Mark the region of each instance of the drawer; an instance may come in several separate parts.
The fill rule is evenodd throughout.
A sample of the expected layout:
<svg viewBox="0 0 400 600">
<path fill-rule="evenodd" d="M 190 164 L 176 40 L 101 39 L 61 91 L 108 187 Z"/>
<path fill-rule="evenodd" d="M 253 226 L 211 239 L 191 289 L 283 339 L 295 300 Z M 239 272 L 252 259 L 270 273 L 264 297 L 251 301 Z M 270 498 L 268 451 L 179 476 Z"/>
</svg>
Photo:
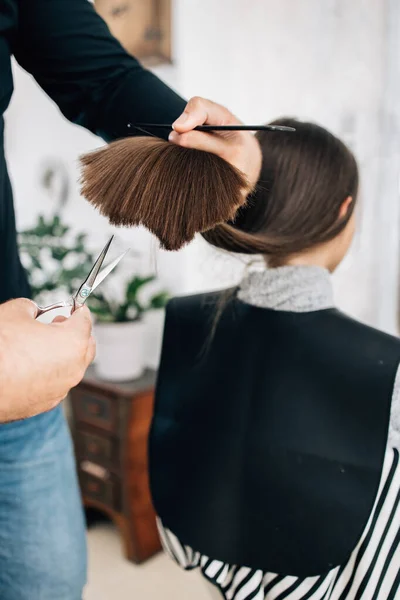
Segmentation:
<svg viewBox="0 0 400 600">
<path fill-rule="evenodd" d="M 77 430 L 76 435 L 76 441 L 77 451 L 79 458 L 107 465 L 114 465 L 118 466 L 118 442 L 114 439 L 109 437 L 105 437 L 84 431 Z"/>
<path fill-rule="evenodd" d="M 116 479 L 109 479 L 105 480 L 80 470 L 79 476 L 82 495 L 85 501 L 93 500 L 113 510 L 118 511 L 120 510 L 120 482 Z"/>
<path fill-rule="evenodd" d="M 71 396 L 72 405 L 76 418 L 78 428 L 79 426 L 79 421 L 84 422 L 108 432 L 118 434 L 119 421 L 118 399 L 109 396 L 87 392 L 82 392 L 74 390 Z"/>
</svg>

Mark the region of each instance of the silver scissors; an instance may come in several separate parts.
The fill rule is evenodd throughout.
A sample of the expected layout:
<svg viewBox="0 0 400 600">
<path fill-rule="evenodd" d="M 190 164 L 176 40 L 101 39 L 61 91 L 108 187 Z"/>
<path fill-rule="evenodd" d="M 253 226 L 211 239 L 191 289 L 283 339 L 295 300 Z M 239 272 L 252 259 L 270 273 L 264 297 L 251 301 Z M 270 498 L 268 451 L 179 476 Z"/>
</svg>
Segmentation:
<svg viewBox="0 0 400 600">
<path fill-rule="evenodd" d="M 103 263 L 114 237 L 113 235 L 111 237 L 96 260 L 89 274 L 77 291 L 74 296 L 65 301 L 43 307 L 37 306 L 37 318 L 46 313 L 56 309 L 71 307 L 71 314 L 77 309 L 83 306 L 90 295 L 111 272 L 114 269 L 129 250 L 129 249 L 121 254 L 105 267 L 101 269 Z"/>
</svg>

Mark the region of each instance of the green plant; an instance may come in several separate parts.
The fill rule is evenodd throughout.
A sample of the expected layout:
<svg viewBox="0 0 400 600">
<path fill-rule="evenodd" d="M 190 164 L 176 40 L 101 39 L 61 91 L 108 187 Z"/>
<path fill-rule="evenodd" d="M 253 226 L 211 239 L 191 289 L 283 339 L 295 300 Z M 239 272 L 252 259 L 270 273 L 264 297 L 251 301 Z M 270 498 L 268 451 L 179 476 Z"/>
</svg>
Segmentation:
<svg viewBox="0 0 400 600">
<path fill-rule="evenodd" d="M 95 258 L 87 248 L 87 233 L 73 233 L 70 227 L 62 222 L 60 216 L 57 214 L 47 219 L 40 214 L 34 227 L 20 232 L 19 239 L 21 258 L 30 280 L 33 298 L 40 304 L 46 304 L 54 301 L 54 292 L 57 291 L 57 300 L 75 293 L 92 268 Z M 163 308 L 168 300 L 168 295 L 165 291 L 157 292 L 146 303 L 140 297 L 144 287 L 155 280 L 154 276 L 133 276 L 124 284 L 115 277 L 117 270 L 116 268 L 102 285 L 100 290 L 89 297 L 87 304 L 100 322 L 124 322 L 140 320 L 146 310 Z M 123 290 L 121 295 L 116 292 Z"/>
<path fill-rule="evenodd" d="M 75 292 L 88 273 L 94 261 L 93 254 L 86 249 L 87 234 L 83 233 L 73 233 L 70 227 L 62 222 L 58 214 L 46 219 L 43 215 L 39 215 L 36 223 L 32 228 L 19 232 L 19 243 L 22 262 L 28 273 L 33 296 L 36 301 L 41 302 L 47 295 L 56 290 L 69 295 Z"/>
<path fill-rule="evenodd" d="M 163 291 L 152 296 L 149 303 L 149 310 L 151 309 L 155 310 L 164 308 L 166 305 L 169 299 L 169 295 L 167 292 Z"/>
<path fill-rule="evenodd" d="M 143 302 L 140 298 L 140 293 L 147 284 L 156 280 L 154 276 L 141 277 L 136 275 L 125 284 L 123 299 L 121 301 L 108 297 L 105 292 L 97 294 L 90 298 L 89 304 L 92 311 L 100 322 L 127 322 L 140 320 L 146 311 L 152 309 L 160 309 L 164 307 L 168 300 L 168 293 L 164 291 L 159 292 L 151 297 L 148 303 Z"/>
</svg>

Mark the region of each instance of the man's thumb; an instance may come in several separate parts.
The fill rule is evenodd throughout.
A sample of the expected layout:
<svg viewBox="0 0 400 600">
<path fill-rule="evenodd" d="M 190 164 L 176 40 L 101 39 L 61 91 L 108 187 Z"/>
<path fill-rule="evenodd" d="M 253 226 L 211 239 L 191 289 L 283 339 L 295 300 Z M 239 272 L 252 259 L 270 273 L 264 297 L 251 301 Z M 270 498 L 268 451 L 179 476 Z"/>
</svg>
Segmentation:
<svg viewBox="0 0 400 600">
<path fill-rule="evenodd" d="M 86 306 L 84 306 L 74 311 L 72 315 L 67 320 L 62 323 L 59 323 L 58 326 L 64 327 L 78 331 L 80 331 L 85 337 L 89 337 L 91 335 L 92 327 L 92 321 L 91 314 L 89 310 Z"/>
</svg>

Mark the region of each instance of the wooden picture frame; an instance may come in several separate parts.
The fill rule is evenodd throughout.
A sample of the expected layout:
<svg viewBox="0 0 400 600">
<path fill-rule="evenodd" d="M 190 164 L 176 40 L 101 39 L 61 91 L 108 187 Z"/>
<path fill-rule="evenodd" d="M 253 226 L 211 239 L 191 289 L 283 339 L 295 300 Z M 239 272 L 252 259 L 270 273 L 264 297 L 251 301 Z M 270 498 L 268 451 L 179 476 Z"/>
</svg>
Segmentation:
<svg viewBox="0 0 400 600">
<path fill-rule="evenodd" d="M 172 63 L 171 36 L 171 0 L 95 0 L 94 5 L 97 11 L 107 23 L 112 33 L 120 42 L 125 49 L 147 66 L 155 66 L 159 64 Z"/>
</svg>

